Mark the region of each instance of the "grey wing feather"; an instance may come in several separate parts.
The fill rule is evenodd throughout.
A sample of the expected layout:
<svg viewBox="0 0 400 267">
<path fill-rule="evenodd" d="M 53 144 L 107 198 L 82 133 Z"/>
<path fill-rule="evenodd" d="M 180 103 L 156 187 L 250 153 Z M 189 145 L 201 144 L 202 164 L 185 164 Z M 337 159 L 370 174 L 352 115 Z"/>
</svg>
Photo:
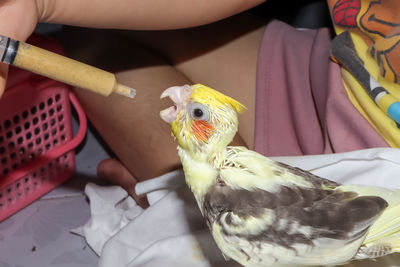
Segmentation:
<svg viewBox="0 0 400 267">
<path fill-rule="evenodd" d="M 277 193 L 273 193 L 259 189 L 252 191 L 241 189 L 232 189 L 221 182 L 215 186 L 206 194 L 202 212 L 206 218 L 210 227 L 216 224 L 222 229 L 221 234 L 225 236 L 227 241 L 239 239 L 244 240 L 250 244 L 256 244 L 252 248 L 265 244 L 269 244 L 289 250 L 296 250 L 297 245 L 305 245 L 313 249 L 320 240 L 325 239 L 333 240 L 336 247 L 338 242 L 343 245 L 362 240 L 366 234 L 370 226 L 387 206 L 387 202 L 380 197 L 368 196 L 359 196 L 354 192 L 345 192 L 338 190 L 328 190 L 320 188 L 310 188 L 282 186 Z M 266 211 L 274 215 L 274 219 L 263 226 L 265 227 L 256 233 L 249 233 L 246 221 L 250 218 L 264 220 Z M 245 248 L 239 248 L 246 258 L 252 253 Z M 303 258 L 313 259 L 314 255 Z M 328 185 L 325 181 L 321 180 L 323 184 Z M 300 257 L 301 252 L 296 252 Z M 230 229 L 236 229 L 232 233 Z M 321 253 L 316 250 L 315 254 Z"/>
</svg>

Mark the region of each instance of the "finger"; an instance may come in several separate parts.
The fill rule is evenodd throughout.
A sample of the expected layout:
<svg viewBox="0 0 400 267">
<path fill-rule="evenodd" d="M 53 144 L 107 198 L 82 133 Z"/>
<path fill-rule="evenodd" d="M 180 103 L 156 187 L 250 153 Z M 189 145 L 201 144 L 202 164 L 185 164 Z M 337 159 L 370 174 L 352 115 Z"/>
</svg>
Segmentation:
<svg viewBox="0 0 400 267">
<path fill-rule="evenodd" d="M 9 37 L 19 40 L 23 41 L 27 39 L 29 35 L 33 32 L 38 20 L 38 15 L 36 5 L 36 1 L 26 0 L 4 0 L 0 2 L 0 34 Z M 7 64 L 0 63 L 0 97 L 2 96 L 6 83 L 8 68 Z"/>
<path fill-rule="evenodd" d="M 4 91 L 6 84 L 7 77 L 8 73 L 8 65 L 4 64 L 5 63 L 0 63 L 0 98 L 1 98 L 4 92 Z"/>
<path fill-rule="evenodd" d="M 97 171 L 99 177 L 104 178 L 111 182 L 111 183 L 116 184 L 120 186 L 125 189 L 132 198 L 136 201 L 138 205 L 144 208 L 148 207 L 148 204 L 146 196 L 138 196 L 135 191 L 135 186 L 138 181 L 128 170 L 125 166 L 118 161 L 114 159 L 106 159 L 99 164 Z"/>
</svg>

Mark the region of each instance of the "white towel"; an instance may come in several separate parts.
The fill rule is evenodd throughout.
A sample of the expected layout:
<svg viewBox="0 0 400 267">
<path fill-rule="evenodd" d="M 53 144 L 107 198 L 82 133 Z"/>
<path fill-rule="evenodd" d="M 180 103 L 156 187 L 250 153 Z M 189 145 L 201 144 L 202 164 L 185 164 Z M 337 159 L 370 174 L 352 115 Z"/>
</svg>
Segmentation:
<svg viewBox="0 0 400 267">
<path fill-rule="evenodd" d="M 103 267 L 126 266 L 147 266 L 151 267 L 166 266 L 177 267 L 182 266 L 238 266 L 233 261 L 226 262 L 214 242 L 207 228 L 191 193 L 184 184 L 184 177 L 182 171 L 174 171 L 160 177 L 137 184 L 136 189 L 138 194 L 147 193 L 151 205 L 146 211 L 138 207 L 130 197 L 119 186 L 101 187 L 94 184 L 88 184 L 85 191 L 90 200 L 91 212 L 91 218 L 88 223 L 75 231 L 85 237 L 88 243 L 100 257 L 99 266 Z M 336 154 L 294 157 L 280 157 L 275 159 L 310 171 L 322 177 L 347 184 L 360 184 L 373 185 L 391 188 L 400 188 L 400 149 L 379 148 Z M 399 266 L 400 256 L 394 255 L 374 261 L 353 262 L 350 266 Z"/>
</svg>

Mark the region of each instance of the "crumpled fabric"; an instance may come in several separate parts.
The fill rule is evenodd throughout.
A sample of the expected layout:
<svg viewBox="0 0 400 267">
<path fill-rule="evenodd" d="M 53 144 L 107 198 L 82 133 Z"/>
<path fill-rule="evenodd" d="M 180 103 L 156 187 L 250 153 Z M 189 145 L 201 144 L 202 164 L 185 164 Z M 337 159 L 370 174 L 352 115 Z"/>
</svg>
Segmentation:
<svg viewBox="0 0 400 267">
<path fill-rule="evenodd" d="M 99 256 L 99 266 L 104 267 L 125 266 L 129 267 L 142 266 L 148 267 L 169 266 L 173 267 L 200 266 L 240 266 L 232 261 L 225 261 L 208 230 L 190 190 L 185 186 L 183 172 L 178 170 L 150 180 L 138 183 L 136 189 L 138 194 L 147 193 L 151 207 L 144 210 L 137 206 L 122 188 L 115 186 L 104 187 L 89 183 L 85 191 L 90 201 L 91 217 L 87 224 L 73 231 L 84 237 L 89 245 Z M 311 171 L 316 175 L 345 184 L 359 184 L 380 186 L 388 188 L 400 188 L 400 149 L 386 148 L 376 148 L 336 154 L 317 155 L 293 157 L 277 157 L 276 160 Z M 354 261 L 346 266 L 370 267 L 374 266 L 378 267 L 400 266 L 400 256 L 396 254 L 374 260 Z"/>
</svg>

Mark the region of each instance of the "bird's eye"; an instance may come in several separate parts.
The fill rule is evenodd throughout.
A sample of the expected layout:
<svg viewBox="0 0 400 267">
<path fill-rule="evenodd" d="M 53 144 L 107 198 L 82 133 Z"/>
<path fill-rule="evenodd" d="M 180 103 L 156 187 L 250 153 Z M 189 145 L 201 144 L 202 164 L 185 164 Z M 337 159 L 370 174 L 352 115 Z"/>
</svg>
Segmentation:
<svg viewBox="0 0 400 267">
<path fill-rule="evenodd" d="M 209 118 L 209 116 L 206 108 L 202 105 L 198 103 L 191 103 L 190 105 L 189 103 L 189 108 L 190 114 L 193 119 L 200 120 L 208 120 Z"/>
<path fill-rule="evenodd" d="M 197 108 L 193 110 L 193 113 L 194 117 L 199 118 L 203 116 L 203 111 L 201 109 Z"/>
</svg>

